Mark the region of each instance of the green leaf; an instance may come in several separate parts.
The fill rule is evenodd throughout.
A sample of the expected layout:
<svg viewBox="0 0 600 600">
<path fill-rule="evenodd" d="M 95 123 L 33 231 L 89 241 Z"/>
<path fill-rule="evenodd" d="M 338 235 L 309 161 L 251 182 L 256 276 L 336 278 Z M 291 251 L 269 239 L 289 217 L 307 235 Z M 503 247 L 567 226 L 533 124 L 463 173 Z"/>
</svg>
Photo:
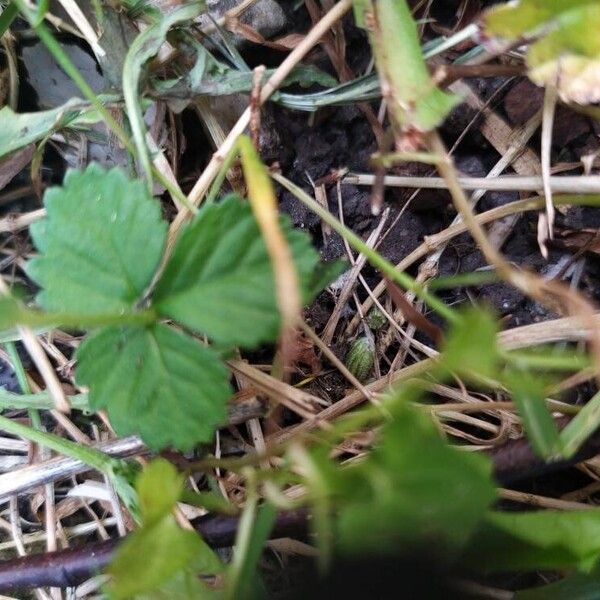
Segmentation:
<svg viewBox="0 0 600 600">
<path fill-rule="evenodd" d="M 227 598 L 261 598 L 266 596 L 260 592 L 262 582 L 258 570 L 258 564 L 274 524 L 277 514 L 277 510 L 275 506 L 267 502 L 258 508 L 246 506 L 245 511 L 252 510 L 250 529 L 244 539 L 240 539 L 240 533 L 242 529 L 242 523 L 247 517 L 250 522 L 249 514 L 244 514 L 241 519 L 235 546 L 237 554 L 230 567 L 229 574 Z"/>
<path fill-rule="evenodd" d="M 427 415 L 408 404 L 405 396 L 392 409 L 392 420 L 384 426 L 379 444 L 363 461 L 344 470 L 330 473 L 341 504 L 338 526 L 339 542 L 345 550 L 353 553 L 395 551 L 398 544 L 414 543 L 420 545 L 429 540 L 450 551 L 465 543 L 495 497 L 495 488 L 491 476 L 491 464 L 485 457 L 451 448 L 440 436 L 439 432 Z"/>
<path fill-rule="evenodd" d="M 148 464 L 138 477 L 136 482 L 142 521 L 147 525 L 154 523 L 169 514 L 181 496 L 184 482 L 183 476 L 177 472 L 174 466 L 165 459 L 157 458 Z"/>
<path fill-rule="evenodd" d="M 554 457 L 561 452 L 561 440 L 555 423 L 546 405 L 546 386 L 544 378 L 536 374 L 516 369 L 511 369 L 504 376 L 504 381 L 509 389 L 513 401 L 516 405 L 528 438 L 537 454 L 544 458 Z"/>
<path fill-rule="evenodd" d="M 113 578 L 109 586 L 112 596 L 116 599 L 124 599 L 151 592 L 184 574 L 184 570 L 195 564 L 199 573 L 216 573 L 222 568 L 217 558 L 197 533 L 181 529 L 177 524 L 172 513 L 183 487 L 183 477 L 179 475 L 173 466 L 164 459 L 158 459 L 151 462 L 137 478 L 136 487 L 139 498 L 142 517 L 142 527 L 131 535 L 119 548 L 108 570 Z"/>
<path fill-rule="evenodd" d="M 478 530 L 464 557 L 471 566 L 493 571 L 577 568 L 586 572 L 594 567 L 600 557 L 600 508 L 581 511 L 541 511 L 522 513 L 509 513 L 491 512 Z"/>
<path fill-rule="evenodd" d="M 176 576 L 152 590 L 142 593 L 136 594 L 135 599 L 138 600 L 201 600 L 207 598 L 221 600 L 222 596 L 219 591 L 204 584 L 193 567 L 189 567 L 177 573 Z"/>
<path fill-rule="evenodd" d="M 364 335 L 355 339 L 350 346 L 345 358 L 345 364 L 349 371 L 361 382 L 365 381 L 373 368 L 376 354 L 375 341 L 372 335 Z"/>
<path fill-rule="evenodd" d="M 149 446 L 158 449 L 172 445 L 181 450 L 189 450 L 198 443 L 210 440 L 216 427 L 224 422 L 226 417 L 226 403 L 232 393 L 227 381 L 227 371 L 214 351 L 203 346 L 192 338 L 165 325 L 157 324 L 149 328 L 115 327 L 103 329 L 84 340 L 77 352 L 78 365 L 77 378 L 79 383 L 90 387 L 89 397 L 90 405 L 94 410 L 106 408 L 115 430 L 121 435 L 139 434 Z"/>
<path fill-rule="evenodd" d="M 47 218 L 31 226 L 31 235 L 41 255 L 28 262 L 27 271 L 31 278 L 43 288 L 36 299 L 45 310 L 84 314 L 124 312 L 131 309 L 144 293 L 158 267 L 165 244 L 167 225 L 161 218 L 160 205 L 148 195 L 142 183 L 129 180 L 122 170 L 116 169 L 106 171 L 93 163 L 83 171 L 68 171 L 62 187 L 52 188 L 46 192 L 44 202 L 48 214 Z"/>
<path fill-rule="evenodd" d="M 0 159 L 12 152 L 44 138 L 54 131 L 72 122 L 89 104 L 81 100 L 75 98 L 70 100 L 62 106 L 49 110 L 30 113 L 15 113 L 10 107 L 6 106 L 0 110 Z"/>
<path fill-rule="evenodd" d="M 22 318 L 24 313 L 27 312 L 25 308 L 18 300 L 11 296 L 0 296 L 0 331 L 5 331 L 13 327 L 18 324 L 23 324 Z"/>
<path fill-rule="evenodd" d="M 230 196 L 218 204 L 206 205 L 180 235 L 169 261 L 157 285 L 154 296 L 154 308 L 160 315 L 171 318 L 191 329 L 205 334 L 220 344 L 250 347 L 276 338 L 280 322 L 275 295 L 275 284 L 270 260 L 262 237 L 250 206 L 235 196 Z M 306 234 L 292 229 L 288 220 L 282 217 L 281 225 L 292 253 L 305 301 L 310 299 L 309 291 L 318 256 Z"/>
<path fill-rule="evenodd" d="M 146 131 L 138 90 L 143 67 L 148 60 L 157 54 L 164 41 L 170 28 L 183 21 L 191 21 L 202 12 L 203 3 L 196 0 L 193 0 L 168 12 L 157 23 L 150 26 L 137 36 L 131 44 L 123 65 L 123 94 L 139 160 L 143 167 L 148 180 L 151 181 L 151 162 L 145 138 Z"/>
<path fill-rule="evenodd" d="M 382 88 L 390 110 L 402 130 L 430 131 L 442 122 L 446 116 L 461 100 L 458 96 L 444 92 L 437 87 L 430 75 L 422 54 L 416 25 L 405 0 L 389 0 L 382 2 L 371 0 L 366 10 L 370 15 L 371 24 L 369 31 L 371 44 L 380 77 L 384 83 Z M 363 9 L 367 3 L 363 1 L 359 5 L 359 10 Z"/>
<path fill-rule="evenodd" d="M 443 349 L 442 363 L 448 370 L 463 375 L 473 375 L 487 377 L 496 377 L 500 358 L 496 340 L 498 329 L 497 321 L 490 312 L 476 308 L 470 308 L 462 313 L 458 321 L 453 324 L 444 342 Z"/>
<path fill-rule="evenodd" d="M 562 99 L 567 102 L 591 103 L 600 101 L 600 40 L 596 34 L 600 21 L 600 6 L 596 0 L 557 0 L 550 2 L 539 0 L 522 0 L 517 4 L 501 5 L 490 10 L 485 17 L 486 33 L 514 40 L 526 35 L 540 35 L 540 39 L 530 45 L 527 56 L 530 78 L 539 85 L 548 85 L 556 87 Z"/>
<path fill-rule="evenodd" d="M 308 293 L 311 298 L 315 297 L 325 288 L 333 282 L 343 273 L 349 268 L 348 262 L 344 260 L 336 260 L 328 262 L 318 262 L 313 273 L 309 286 Z"/>
<path fill-rule="evenodd" d="M 570 457 L 574 455 L 589 436 L 597 430 L 600 425 L 600 393 L 596 393 L 587 403 L 582 409 L 567 425 L 560 433 L 560 437 L 563 447 L 563 453 L 566 458 Z"/>
<path fill-rule="evenodd" d="M 249 69 L 233 68 L 226 63 L 218 60 L 201 44 L 197 43 L 193 45 L 197 55 L 196 62 L 192 69 L 182 76 L 176 79 L 166 80 L 162 79 L 153 81 L 153 88 L 157 93 L 166 95 L 170 98 L 188 99 L 198 95 L 218 96 L 251 91 L 253 86 L 253 71 Z M 280 90 L 292 85 L 309 86 L 315 84 L 326 86 L 336 86 L 338 82 L 334 78 L 312 65 L 297 65 L 280 85 Z M 263 80 L 267 80 L 274 73 L 275 69 L 266 69 Z M 280 95 L 276 91 L 271 100 L 277 100 Z"/>
</svg>

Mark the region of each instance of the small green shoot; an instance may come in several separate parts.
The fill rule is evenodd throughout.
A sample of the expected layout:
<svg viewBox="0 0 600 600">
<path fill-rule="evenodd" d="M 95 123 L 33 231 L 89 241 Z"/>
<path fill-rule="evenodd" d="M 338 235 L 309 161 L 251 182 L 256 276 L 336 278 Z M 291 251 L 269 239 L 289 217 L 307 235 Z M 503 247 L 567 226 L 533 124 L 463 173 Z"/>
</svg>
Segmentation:
<svg viewBox="0 0 600 600">
<path fill-rule="evenodd" d="M 108 588 L 111 597 L 117 600 L 124 600 L 157 590 L 173 581 L 189 569 L 190 573 L 185 587 L 193 586 L 193 591 L 200 592 L 205 587 L 197 578 L 198 574 L 214 575 L 222 571 L 222 565 L 214 553 L 196 532 L 182 529 L 177 523 L 173 514 L 183 489 L 183 477 L 178 474 L 172 465 L 163 459 L 156 459 L 146 467 L 138 478 L 136 486 L 140 504 L 142 526 L 129 537 L 118 550 L 108 571 L 112 578 Z M 190 598 L 199 596 L 185 595 Z"/>
</svg>

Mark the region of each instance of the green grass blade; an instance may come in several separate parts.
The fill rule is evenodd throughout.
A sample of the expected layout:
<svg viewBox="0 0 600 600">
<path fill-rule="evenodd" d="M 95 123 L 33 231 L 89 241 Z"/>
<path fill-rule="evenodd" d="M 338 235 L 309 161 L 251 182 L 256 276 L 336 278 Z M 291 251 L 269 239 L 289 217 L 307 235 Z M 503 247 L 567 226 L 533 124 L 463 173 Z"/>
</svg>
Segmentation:
<svg viewBox="0 0 600 600">
<path fill-rule="evenodd" d="M 592 397 L 573 420 L 563 429 L 560 435 L 563 448 L 563 453 L 567 458 L 573 456 L 585 441 L 600 425 L 600 391 Z"/>
</svg>

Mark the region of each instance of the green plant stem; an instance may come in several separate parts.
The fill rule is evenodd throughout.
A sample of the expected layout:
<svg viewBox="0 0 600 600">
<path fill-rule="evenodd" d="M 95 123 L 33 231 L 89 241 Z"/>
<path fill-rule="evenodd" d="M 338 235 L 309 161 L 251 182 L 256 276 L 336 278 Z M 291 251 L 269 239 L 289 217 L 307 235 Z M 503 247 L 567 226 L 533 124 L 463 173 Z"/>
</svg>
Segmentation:
<svg viewBox="0 0 600 600">
<path fill-rule="evenodd" d="M 235 548 L 232 561 L 228 573 L 228 580 L 225 600 L 235 600 L 241 584 L 241 579 L 245 558 L 252 541 L 252 534 L 256 517 L 258 502 L 258 496 L 254 487 L 249 485 L 244 510 L 239 521 L 235 544 Z"/>
<path fill-rule="evenodd" d="M 0 415 L 0 429 L 13 435 L 18 436 L 48 448 L 66 456 L 82 461 L 90 467 L 111 476 L 115 469 L 121 466 L 121 461 L 114 459 L 100 451 L 90 447 L 82 445 L 49 433 L 37 430 L 12 420 Z"/>
<path fill-rule="evenodd" d="M 31 389 L 28 381 L 27 376 L 20 357 L 18 353 L 14 342 L 7 342 L 5 346 L 13 368 L 17 377 L 22 394 L 29 395 L 31 394 Z M 28 413 L 31 421 L 35 429 L 42 430 L 43 428 L 39 412 L 36 408 L 28 407 Z"/>
<path fill-rule="evenodd" d="M 369 247 L 360 237 L 355 234 L 305 192 L 286 178 L 274 172 L 271 176 L 285 188 L 293 194 L 304 204 L 345 239 L 357 251 L 365 255 L 371 264 L 392 280 L 404 288 L 414 293 L 448 321 L 454 323 L 458 321 L 459 316 L 439 299 L 428 292 L 426 288 L 421 285 L 408 275 L 400 271 L 391 263 L 384 258 L 375 250 Z"/>
<path fill-rule="evenodd" d="M 544 371 L 556 370 L 565 371 L 576 371 L 586 369 L 592 367 L 593 363 L 588 356 L 580 355 L 554 355 L 550 354 L 542 355 L 529 354 L 524 352 L 514 351 L 504 351 L 500 348 L 500 353 L 503 359 L 508 363 L 523 369 L 536 369 Z"/>
<path fill-rule="evenodd" d="M 14 371 L 17 377 L 22 394 L 31 394 L 31 390 L 27 378 L 22 362 L 18 353 L 14 342 L 8 342 L 4 345 L 8 354 Z"/>
<path fill-rule="evenodd" d="M 51 410 L 56 407 L 49 392 L 45 391 L 34 393 L 24 393 L 22 394 L 12 393 L 0 388 L 0 410 L 8 409 L 31 410 Z M 87 394 L 78 394 L 69 397 L 69 402 L 72 409 L 88 412 L 91 412 Z"/>
<path fill-rule="evenodd" d="M 18 14 L 18 8 L 14 2 L 11 2 L 2 12 L 0 15 L 0 38 L 7 31 L 14 20 Z"/>
</svg>

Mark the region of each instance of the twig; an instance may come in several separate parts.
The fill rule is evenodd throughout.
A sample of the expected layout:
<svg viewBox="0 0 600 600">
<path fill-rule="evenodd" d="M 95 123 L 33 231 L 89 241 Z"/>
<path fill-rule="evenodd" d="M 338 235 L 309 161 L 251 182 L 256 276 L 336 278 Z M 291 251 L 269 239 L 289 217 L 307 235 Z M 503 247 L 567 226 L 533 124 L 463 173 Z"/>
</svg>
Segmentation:
<svg viewBox="0 0 600 600">
<path fill-rule="evenodd" d="M 588 510 L 596 508 L 594 505 L 553 498 L 506 489 L 500 489 L 499 494 L 502 499 L 508 500 L 540 508 L 559 510 Z"/>
<path fill-rule="evenodd" d="M 99 44 L 98 36 L 77 4 L 74 0 L 58 0 L 64 9 L 77 26 L 83 36 L 90 45 L 96 56 L 100 58 L 105 56 L 106 54 L 104 50 Z"/>
<path fill-rule="evenodd" d="M 528 176 L 510 175 L 492 178 L 482 177 L 459 177 L 458 181 L 461 187 L 465 190 L 505 191 L 534 192 L 544 187 L 542 176 Z M 549 189 L 554 193 L 572 193 L 591 194 L 600 193 L 600 176 L 595 175 L 587 176 L 553 176 L 548 179 Z M 436 189 L 447 189 L 446 183 L 442 177 L 418 177 L 386 175 L 384 181 L 385 185 L 390 187 Z M 370 186 L 374 185 L 376 176 L 369 174 L 349 173 L 340 183 L 345 184 Z"/>
<path fill-rule="evenodd" d="M 0 592 L 10 592 L 35 587 L 59 587 L 63 588 L 75 586 L 102 570 L 109 564 L 115 551 L 121 540 L 116 539 L 99 543 L 91 544 L 78 548 L 14 559 L 0 562 Z M 238 518 L 212 515 L 193 520 L 193 525 L 207 544 L 214 548 L 230 547 L 235 539 L 238 525 Z M 275 538 L 306 535 L 308 527 L 308 513 L 304 511 L 288 511 L 278 515 L 270 535 Z"/>
<path fill-rule="evenodd" d="M 18 470 L 0 474 L 0 502 L 5 501 L 11 496 L 31 489 L 47 483 L 67 478 L 78 473 L 89 471 L 90 467 L 77 459 L 65 457 L 57 457 L 40 463 L 34 464 Z M 134 435 L 122 439 L 99 443 L 93 446 L 111 456 L 121 458 L 145 453 L 147 449 L 140 439 Z M 229 404 L 229 424 L 234 425 L 244 422 L 250 419 L 264 416 L 265 408 L 261 402 L 253 397 L 243 402 Z"/>
<path fill-rule="evenodd" d="M 541 124 L 541 110 L 519 128 L 511 130 L 507 123 L 494 112 L 467 86 L 460 86 L 459 93 L 465 93 L 467 103 L 485 116 L 481 131 L 499 153 L 501 157 L 488 174 L 484 182 L 495 181 L 507 167 L 512 165 L 516 172 L 522 175 L 540 172 L 537 156 L 527 147 L 527 143 Z M 495 248 L 500 248 L 520 215 L 516 214 L 494 224 L 491 228 L 489 234 L 490 241 Z M 436 275 L 438 262 L 444 248 L 442 243 L 433 254 L 429 256 L 419 271 L 419 280 L 422 284 L 427 279 Z M 485 188 L 477 188 L 470 198 L 471 203 L 474 207 L 485 193 Z M 379 297 L 386 288 L 382 280 L 373 291 L 373 297 Z M 349 326 L 349 331 L 353 331 L 358 326 L 359 320 L 355 315 Z M 406 267 L 406 262 L 409 257 L 414 256 L 414 251 L 396 267 L 403 271 Z M 363 311 L 368 311 L 371 306 L 371 298 L 367 298 L 362 307 Z M 463 221 L 461 215 L 457 214 L 451 226 L 457 225 Z M 400 318 L 398 314 L 394 314 L 396 319 Z M 441 187 L 446 188 L 445 181 Z M 425 252 L 420 258 L 429 252 Z"/>
</svg>

